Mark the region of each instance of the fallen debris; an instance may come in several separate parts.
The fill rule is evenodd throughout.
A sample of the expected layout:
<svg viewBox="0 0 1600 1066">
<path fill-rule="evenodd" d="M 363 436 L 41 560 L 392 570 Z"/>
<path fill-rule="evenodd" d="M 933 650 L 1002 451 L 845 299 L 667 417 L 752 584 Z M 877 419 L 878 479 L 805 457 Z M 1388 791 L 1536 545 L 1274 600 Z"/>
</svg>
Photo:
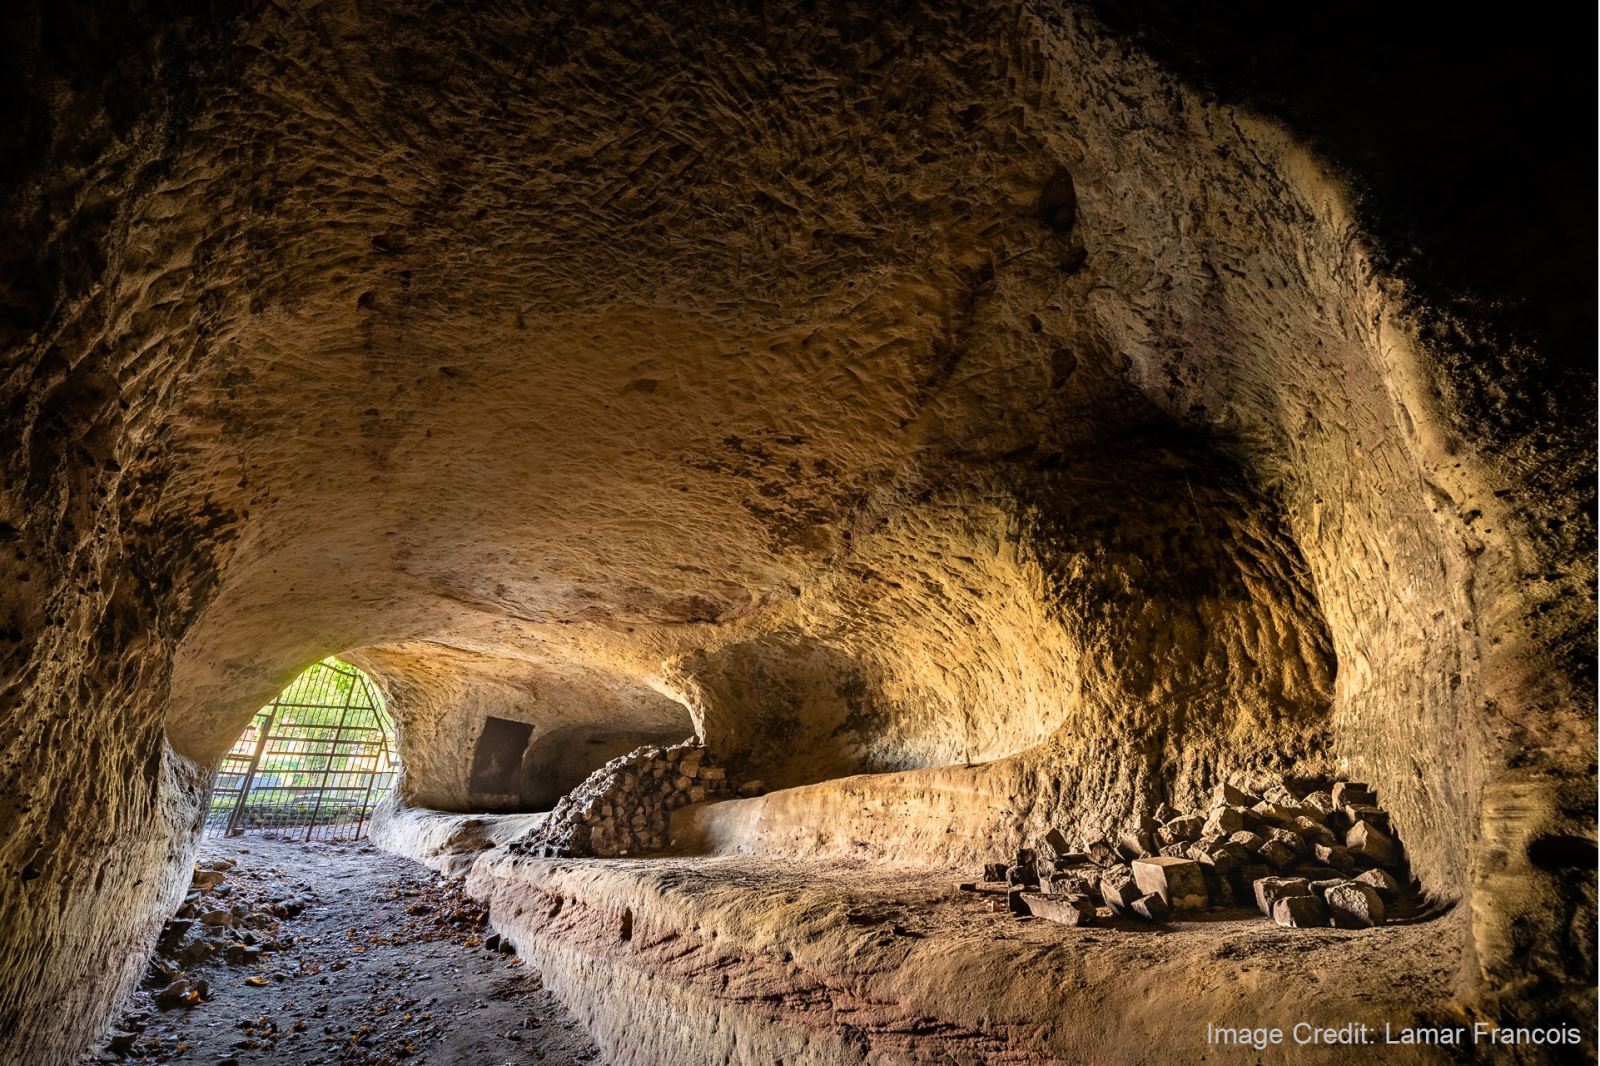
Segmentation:
<svg viewBox="0 0 1600 1066">
<path fill-rule="evenodd" d="M 1403 847 L 1389 830 L 1390 821 L 1369 785 L 1343 781 L 1303 794 L 1277 783 L 1257 796 L 1225 781 L 1215 788 L 1208 811 L 1184 813 L 1163 802 L 1116 835 L 1115 845 L 1102 835 L 1076 846 L 1056 827 L 1043 836 L 1045 858 L 1025 847 L 1008 862 L 985 863 L 982 882 L 961 882 L 962 890 L 995 894 L 993 910 L 1030 915 L 1070 926 L 1088 925 L 1100 918 L 1134 917 L 1151 922 L 1167 921 L 1172 915 L 1226 907 L 1252 907 L 1282 927 L 1368 928 L 1385 924 L 1389 906 L 1401 897 L 1408 874 Z"/>
</svg>

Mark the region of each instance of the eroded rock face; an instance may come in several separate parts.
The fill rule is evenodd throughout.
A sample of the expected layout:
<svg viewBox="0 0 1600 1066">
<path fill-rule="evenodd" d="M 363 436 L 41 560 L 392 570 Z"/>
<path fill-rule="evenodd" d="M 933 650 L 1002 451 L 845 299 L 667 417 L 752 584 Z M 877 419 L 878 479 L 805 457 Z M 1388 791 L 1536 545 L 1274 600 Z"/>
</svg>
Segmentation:
<svg viewBox="0 0 1600 1066">
<path fill-rule="evenodd" d="M 1429 315 L 1378 272 L 1345 193 L 1288 130 L 1198 95 L 1077 9 L 938 4 L 764 19 L 737 6 L 513 14 L 428 7 L 150 10 L 147 22 L 77 12 L 17 20 L 28 90 L 7 181 L 0 464 L 0 811 L 0 1055 L 63 1062 L 91 1038 L 179 896 L 210 768 L 257 706 L 323 653 L 350 651 L 398 706 L 409 798 L 446 809 L 549 804 L 597 765 L 649 738 L 700 733 L 718 758 L 783 790 L 707 819 L 705 847 L 776 855 L 844 852 L 962 863 L 1058 824 L 1100 833 L 1160 800 L 1191 806 L 1219 780 L 1350 774 L 1379 787 L 1426 891 L 1463 904 L 1462 994 L 1489 1002 L 1537 982 L 1579 999 L 1592 964 L 1592 678 L 1574 669 L 1592 627 L 1590 513 L 1548 466 L 1580 434 L 1546 412 L 1487 419 L 1449 341 L 1418 342 Z M 471 783 L 487 718 L 532 726 L 511 789 L 485 794 Z"/>
</svg>

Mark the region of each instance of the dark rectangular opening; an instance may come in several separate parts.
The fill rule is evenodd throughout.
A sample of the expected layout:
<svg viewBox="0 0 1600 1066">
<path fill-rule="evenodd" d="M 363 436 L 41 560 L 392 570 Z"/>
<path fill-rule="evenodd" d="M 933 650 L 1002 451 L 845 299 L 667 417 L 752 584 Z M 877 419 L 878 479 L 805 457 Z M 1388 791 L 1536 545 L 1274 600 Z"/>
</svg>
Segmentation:
<svg viewBox="0 0 1600 1066">
<path fill-rule="evenodd" d="M 512 794 L 520 792 L 520 773 L 523 755 L 533 730 L 530 724 L 490 716 L 486 719 L 476 747 L 469 783 L 471 790 L 476 793 Z"/>
</svg>

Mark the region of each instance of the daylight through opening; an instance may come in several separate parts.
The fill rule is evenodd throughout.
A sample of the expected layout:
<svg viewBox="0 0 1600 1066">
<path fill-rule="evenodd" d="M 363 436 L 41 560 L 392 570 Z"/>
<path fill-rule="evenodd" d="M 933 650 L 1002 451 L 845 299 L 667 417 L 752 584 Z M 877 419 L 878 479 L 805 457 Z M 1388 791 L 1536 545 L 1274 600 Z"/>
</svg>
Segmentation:
<svg viewBox="0 0 1600 1066">
<path fill-rule="evenodd" d="M 365 835 L 373 806 L 390 790 L 399 769 L 393 729 L 378 690 L 360 670 L 331 656 L 312 665 L 256 714 L 222 761 L 205 824 L 206 836 L 238 836 L 252 831 L 284 839 L 355 839 Z"/>
</svg>

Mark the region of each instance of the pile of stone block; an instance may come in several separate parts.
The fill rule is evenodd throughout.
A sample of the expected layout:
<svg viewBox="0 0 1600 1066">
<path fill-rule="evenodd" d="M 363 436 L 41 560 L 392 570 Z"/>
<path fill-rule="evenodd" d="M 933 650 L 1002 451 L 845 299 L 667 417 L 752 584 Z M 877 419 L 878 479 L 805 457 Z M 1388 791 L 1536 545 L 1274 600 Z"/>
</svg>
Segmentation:
<svg viewBox="0 0 1600 1066">
<path fill-rule="evenodd" d="M 1163 803 L 1138 819 L 1113 841 L 1101 838 L 1073 847 L 1059 830 L 1050 830 L 1043 849 L 1021 849 L 1010 862 L 986 865 L 983 882 L 966 883 L 962 888 L 994 895 L 993 909 L 1039 916 L 1070 925 L 1088 924 L 1105 915 L 1161 921 L 1173 914 L 1233 906 L 1253 906 L 1281 926 L 1361 928 L 1381 925 L 1408 875 L 1404 853 L 1370 787 L 1352 782 L 1338 782 L 1331 789 L 1300 794 L 1280 784 L 1257 797 L 1226 783 L 1218 787 L 1205 811 L 1180 812 Z"/>
<path fill-rule="evenodd" d="M 751 780 L 734 787 L 725 769 L 715 765 L 700 742 L 693 738 L 669 747 L 644 746 L 605 764 L 565 797 L 538 828 L 510 846 L 513 851 L 545 857 L 614 857 L 660 850 L 668 845 L 668 824 L 671 811 L 688 804 L 735 795 L 752 796 L 763 790 L 762 782 Z"/>
</svg>

